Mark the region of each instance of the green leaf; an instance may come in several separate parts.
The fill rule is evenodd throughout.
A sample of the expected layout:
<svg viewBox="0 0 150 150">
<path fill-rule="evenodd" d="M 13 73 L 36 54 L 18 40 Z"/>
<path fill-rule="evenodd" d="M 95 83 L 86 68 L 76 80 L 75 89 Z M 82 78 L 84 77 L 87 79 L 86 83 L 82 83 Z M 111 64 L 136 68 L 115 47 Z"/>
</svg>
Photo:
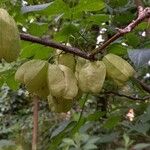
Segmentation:
<svg viewBox="0 0 150 150">
<path fill-rule="evenodd" d="M 68 145 L 73 146 L 75 146 L 75 142 L 71 139 L 67 138 L 64 138 L 63 141 L 65 143 Z"/>
<path fill-rule="evenodd" d="M 85 150 L 96 150 L 98 147 L 96 145 L 89 143 L 87 143 L 84 147 Z"/>
<path fill-rule="evenodd" d="M 0 142 L 0 148 L 6 146 L 11 146 L 16 144 L 14 142 L 9 140 L 1 139 Z"/>
<path fill-rule="evenodd" d="M 73 136 L 76 132 L 80 131 L 79 130 L 82 126 L 82 124 L 83 126 L 86 121 L 86 120 L 83 116 L 77 123 L 72 130 L 72 134 Z"/>
<path fill-rule="evenodd" d="M 7 84 L 10 88 L 14 90 L 18 89 L 19 85 L 17 81 L 16 82 L 14 78 L 15 70 L 15 65 L 13 62 L 12 64 L 6 63 L 2 63 L 4 64 L 0 64 L 0 85 L 1 87 L 4 83 L 8 83 Z"/>
<path fill-rule="evenodd" d="M 138 46 L 140 44 L 140 40 L 138 36 L 134 33 L 132 32 L 133 33 L 128 33 L 126 36 L 126 41 L 128 45 L 134 47 L 134 48 Z"/>
<path fill-rule="evenodd" d="M 87 20 L 90 24 L 91 23 L 99 25 L 102 23 L 107 22 L 105 21 L 109 21 L 110 17 L 109 15 L 103 14 L 95 14 L 93 15 L 88 17 Z"/>
<path fill-rule="evenodd" d="M 109 45 L 107 49 L 108 52 L 111 53 L 121 56 L 125 55 L 126 53 L 127 55 L 127 47 L 122 45 L 121 43 L 114 43 L 110 45 Z"/>
<path fill-rule="evenodd" d="M 3 139 L 5 140 L 1 139 L 0 142 L 0 150 L 16 150 L 17 148 L 17 147 L 13 141 L 7 140 Z"/>
<path fill-rule="evenodd" d="M 100 10 L 105 7 L 104 2 L 101 0 L 80 0 L 78 5 L 75 7 L 74 8 L 75 12 L 88 11 L 95 11 Z"/>
<path fill-rule="evenodd" d="M 7 85 L 11 88 L 11 89 L 16 90 L 19 88 L 19 84 L 16 80 L 15 82 L 14 73 L 11 73 L 7 75 L 6 80 Z"/>
<path fill-rule="evenodd" d="M 138 25 L 136 28 L 138 30 L 144 30 L 149 28 L 149 23 L 147 22 L 143 22 L 139 24 Z"/>
<path fill-rule="evenodd" d="M 128 147 L 130 144 L 130 139 L 128 135 L 127 134 L 123 134 L 123 136 L 125 147 Z"/>
<path fill-rule="evenodd" d="M 128 12 L 124 13 L 118 14 L 113 17 L 113 23 L 117 25 L 118 26 L 123 26 L 129 24 L 134 18 L 134 14 L 130 12 Z"/>
<path fill-rule="evenodd" d="M 61 143 L 63 138 L 69 133 L 71 132 L 72 127 L 74 127 L 75 123 L 76 122 L 64 122 L 64 124 L 61 123 L 61 126 L 55 130 L 52 134 L 48 150 L 56 150 L 56 149 L 60 143 Z"/>
<path fill-rule="evenodd" d="M 137 118 L 143 123 L 145 123 L 150 121 L 150 114 L 146 112 L 147 113 L 143 114 Z"/>
<path fill-rule="evenodd" d="M 146 114 L 150 116 L 150 105 L 148 105 L 146 110 Z"/>
<path fill-rule="evenodd" d="M 44 23 L 33 23 L 31 24 L 30 25 L 28 31 L 29 33 L 36 36 L 40 36 L 44 35 L 44 32 L 45 34 L 48 29 L 48 24 Z"/>
<path fill-rule="evenodd" d="M 141 122 L 137 123 L 134 125 L 130 127 L 131 131 L 137 131 L 139 133 L 145 134 L 149 131 L 150 127 L 149 123 L 139 123 Z"/>
<path fill-rule="evenodd" d="M 39 44 L 35 44 L 27 43 L 29 44 L 24 47 L 23 48 L 20 55 L 20 58 L 27 58 L 42 59 L 48 59 L 51 55 L 53 53 L 53 49 L 49 47 L 44 46 Z"/>
<path fill-rule="evenodd" d="M 116 132 L 113 133 L 100 135 L 99 138 L 98 143 L 107 143 L 112 142 L 117 139 L 118 135 L 118 133 Z"/>
<path fill-rule="evenodd" d="M 50 16 L 54 15 L 63 14 L 70 12 L 70 9 L 68 5 L 64 2 L 62 1 L 64 0 L 55 0 L 52 4 L 45 9 L 40 12 L 40 13 Z"/>
<path fill-rule="evenodd" d="M 121 7 L 125 6 L 128 2 L 128 0 L 110 0 L 108 4 L 113 8 Z"/>
<path fill-rule="evenodd" d="M 2 64 L 1 62 L 0 67 L 0 75 L 3 75 L 9 71 L 11 71 L 13 69 L 13 65 L 12 65 L 8 63 L 4 63 Z"/>
<path fill-rule="evenodd" d="M 133 149 L 137 150 L 141 150 L 145 149 L 149 147 L 150 149 L 150 143 L 138 143 L 140 144 L 135 144 L 137 145 L 133 146 Z"/>
<path fill-rule="evenodd" d="M 66 24 L 68 25 L 64 25 L 62 29 L 58 32 L 56 33 L 54 39 L 57 41 L 66 41 L 70 38 L 68 37 L 74 36 L 72 37 L 76 36 L 76 35 L 79 31 L 78 27 L 72 24 Z"/>
<path fill-rule="evenodd" d="M 105 128 L 111 129 L 118 125 L 119 121 L 120 123 L 121 117 L 119 116 L 112 116 L 109 118 L 108 119 L 103 126 Z"/>
<path fill-rule="evenodd" d="M 91 135 L 89 139 L 88 138 L 88 143 L 91 144 L 92 144 L 96 143 L 99 139 L 99 137 L 95 136 L 92 137 Z"/>
<path fill-rule="evenodd" d="M 107 113 L 106 112 L 102 112 L 98 111 L 94 113 L 87 116 L 86 120 L 89 121 L 97 121 L 103 116 Z"/>
</svg>

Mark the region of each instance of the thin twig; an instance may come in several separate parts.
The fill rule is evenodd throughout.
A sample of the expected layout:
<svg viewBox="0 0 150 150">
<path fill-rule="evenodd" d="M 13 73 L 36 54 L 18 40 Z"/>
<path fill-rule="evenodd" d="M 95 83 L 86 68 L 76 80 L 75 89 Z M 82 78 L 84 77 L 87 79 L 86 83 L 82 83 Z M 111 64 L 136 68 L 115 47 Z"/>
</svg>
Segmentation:
<svg viewBox="0 0 150 150">
<path fill-rule="evenodd" d="M 127 95 L 119 93 L 112 91 L 105 91 L 106 94 L 111 94 L 122 97 L 125 97 L 132 100 L 142 100 L 142 101 L 146 100 L 150 100 L 150 94 L 149 96 L 141 97 L 136 97 L 129 95 Z"/>
<path fill-rule="evenodd" d="M 148 23 L 148 26 L 146 30 L 145 30 L 147 38 L 148 37 L 150 37 L 150 30 L 149 26 L 150 22 L 150 18 L 146 18 L 144 21 Z M 144 4 L 142 0 L 134 0 L 134 2 L 137 8 L 140 6 L 144 7 Z"/>
<path fill-rule="evenodd" d="M 32 150 L 37 150 L 38 136 L 38 116 L 39 102 L 39 97 L 35 95 L 34 94 L 33 100 L 34 108 L 33 112 L 34 110 L 33 119 L 33 126 L 32 141 Z"/>
<path fill-rule="evenodd" d="M 118 29 L 118 32 L 113 36 L 105 42 L 104 43 L 102 46 L 97 48 L 91 52 L 91 56 L 93 56 L 99 53 L 102 53 L 107 46 L 120 37 L 130 32 L 140 23 L 145 19 L 150 17 L 150 7 L 148 7 L 144 9 L 142 8 L 144 7 L 140 6 L 138 8 L 138 15 L 137 19 L 132 21 L 128 26 L 123 29 Z"/>
<path fill-rule="evenodd" d="M 86 94 L 83 102 L 82 108 L 78 121 L 75 125 L 72 130 L 72 133 L 75 133 L 75 131 L 78 126 L 78 123 L 79 125 L 82 118 L 85 106 L 85 104 L 87 100 L 89 94 Z"/>
<path fill-rule="evenodd" d="M 84 111 L 85 105 L 86 102 L 89 94 L 86 94 L 86 95 L 84 99 L 83 105 L 82 106 L 82 110 L 80 114 L 80 116 L 78 121 L 79 123 L 81 119 Z"/>
<path fill-rule="evenodd" d="M 139 85 L 140 83 L 140 85 L 143 89 L 144 90 L 149 93 L 150 93 L 150 85 L 148 85 L 137 78 L 135 76 L 134 79 Z"/>
<path fill-rule="evenodd" d="M 23 33 L 20 33 L 20 37 L 22 40 L 29 41 L 31 42 L 40 44 L 54 48 L 59 49 L 72 54 L 79 56 L 86 59 L 93 60 L 94 60 L 94 57 L 90 57 L 89 55 L 90 54 L 84 51 L 81 51 L 81 50 L 75 47 L 67 46 L 60 43 L 58 43 L 54 41 L 50 40 L 46 40 L 38 37 Z"/>
</svg>

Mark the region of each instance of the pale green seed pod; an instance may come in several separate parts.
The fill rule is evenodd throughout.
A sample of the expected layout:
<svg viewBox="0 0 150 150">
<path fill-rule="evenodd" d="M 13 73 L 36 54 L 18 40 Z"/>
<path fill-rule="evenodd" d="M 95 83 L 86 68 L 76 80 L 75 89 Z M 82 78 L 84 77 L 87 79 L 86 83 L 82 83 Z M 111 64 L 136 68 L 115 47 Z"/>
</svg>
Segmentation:
<svg viewBox="0 0 150 150">
<path fill-rule="evenodd" d="M 65 89 L 63 96 L 61 96 L 65 99 L 72 99 L 77 96 L 78 92 L 78 90 L 77 81 L 73 72 L 71 69 L 63 65 L 59 65 L 60 68 L 63 72 L 65 79 L 65 86 L 66 84 Z"/>
<path fill-rule="evenodd" d="M 84 65 L 82 67 L 79 72 L 78 79 L 78 83 L 80 88 L 83 92 L 92 93 L 99 93 L 101 90 L 103 86 L 103 84 L 105 80 L 106 73 L 106 69 L 105 64 L 101 61 L 97 61 L 95 62 L 88 62 Z"/>
<path fill-rule="evenodd" d="M 32 60 L 25 63 L 19 67 L 15 75 L 15 79 L 19 81 L 24 84 L 29 92 L 34 93 L 38 95 L 46 98 L 49 93 L 47 81 L 47 74 L 48 66 L 48 62 L 40 60 Z"/>
<path fill-rule="evenodd" d="M 20 39 L 18 29 L 16 24 L 13 18 L 9 15 L 7 11 L 3 9 L 0 9 L 0 60 L 3 59 L 4 59 L 8 62 L 11 62 L 16 60 L 19 54 L 20 48 Z"/>
<path fill-rule="evenodd" d="M 53 96 L 58 97 L 62 97 L 62 96 L 64 93 L 66 86 L 64 74 L 61 69 L 60 69 L 58 65 L 53 64 L 49 64 L 48 71 L 48 84 L 49 90 L 52 95 Z"/>
<path fill-rule="evenodd" d="M 76 61 L 74 55 L 73 54 L 65 53 L 61 53 L 60 55 L 59 53 L 57 60 L 58 64 L 59 64 L 69 67 L 74 73 L 75 69 Z"/>
<path fill-rule="evenodd" d="M 77 57 L 76 60 L 75 75 L 78 80 L 78 78 L 79 72 L 83 66 L 84 65 L 88 62 L 89 62 L 89 61 L 83 58 L 79 57 Z"/>
<path fill-rule="evenodd" d="M 25 72 L 27 72 L 29 67 L 30 67 L 31 62 L 29 61 L 26 62 L 19 67 L 16 72 L 15 76 L 15 80 L 16 80 L 24 84 L 25 84 L 24 80 Z"/>
<path fill-rule="evenodd" d="M 106 54 L 108 55 L 104 56 L 103 61 L 106 66 L 107 73 L 108 77 L 112 78 L 117 85 L 119 86 L 123 86 L 126 81 L 135 74 L 135 70 L 133 68 L 127 61 L 116 55 L 109 53 L 111 54 Z"/>
<path fill-rule="evenodd" d="M 49 90 L 52 95 L 52 96 L 56 97 L 60 97 L 66 99 L 72 99 L 76 96 L 78 92 L 77 81 L 74 75 L 72 70 L 69 68 L 63 65 L 56 65 L 52 64 L 54 65 L 49 65 L 48 74 L 48 80 Z"/>
<path fill-rule="evenodd" d="M 48 97 L 48 103 L 51 110 L 52 111 L 60 113 L 63 112 L 67 112 L 71 109 L 72 105 L 72 102 L 74 101 L 70 100 L 61 98 L 57 98 L 50 95 Z"/>
</svg>

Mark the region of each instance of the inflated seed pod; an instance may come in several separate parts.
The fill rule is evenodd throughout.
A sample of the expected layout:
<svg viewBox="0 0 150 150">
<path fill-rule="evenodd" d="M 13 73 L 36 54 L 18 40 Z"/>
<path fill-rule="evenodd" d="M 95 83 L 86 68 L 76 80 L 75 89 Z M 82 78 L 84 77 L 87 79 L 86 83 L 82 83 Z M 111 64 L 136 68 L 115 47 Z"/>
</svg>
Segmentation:
<svg viewBox="0 0 150 150">
<path fill-rule="evenodd" d="M 64 93 L 66 86 L 66 84 L 64 74 L 63 72 L 58 65 L 53 64 L 49 64 L 48 71 L 48 84 L 49 90 L 52 95 L 53 96 L 58 97 L 62 97 L 62 96 Z"/>
<path fill-rule="evenodd" d="M 19 67 L 15 75 L 15 79 L 19 81 L 24 84 L 29 92 L 34 93 L 38 95 L 46 98 L 49 93 L 47 81 L 47 74 L 48 66 L 48 62 L 40 60 L 32 60 L 25 63 Z"/>
<path fill-rule="evenodd" d="M 63 65 L 58 65 L 52 64 L 54 65 L 49 65 L 48 74 L 48 80 L 49 90 L 52 95 L 52 96 L 57 97 L 61 97 L 65 99 L 72 99 L 76 96 L 78 92 L 77 81 L 74 75 L 72 70 L 69 68 Z"/>
<path fill-rule="evenodd" d="M 27 73 L 29 66 L 30 68 L 31 61 L 28 61 L 24 63 L 17 69 L 15 76 L 15 79 L 20 82 L 24 84 L 25 84 L 24 81 L 24 76 L 26 71 Z"/>
<path fill-rule="evenodd" d="M 48 84 L 44 85 L 38 90 L 34 92 L 36 94 L 41 97 L 46 99 L 49 94 L 49 90 L 47 85 Z"/>
<path fill-rule="evenodd" d="M 118 56 L 114 54 L 110 54 L 112 53 L 108 54 L 105 57 L 104 55 L 103 61 L 106 66 L 107 74 L 110 78 L 112 78 L 117 85 L 120 86 L 124 85 L 124 84 L 128 79 L 134 75 L 135 71 L 131 65 L 125 60 Z"/>
<path fill-rule="evenodd" d="M 78 78 L 78 82 L 80 89 L 84 92 L 95 93 L 99 93 L 101 91 L 103 84 L 105 80 L 106 73 L 106 69 L 105 64 L 101 61 L 98 61 L 94 62 L 88 62 L 84 65 L 82 67 L 79 72 Z"/>
<path fill-rule="evenodd" d="M 60 68 L 63 72 L 65 78 L 65 82 L 66 84 L 64 93 L 62 97 L 65 99 L 72 99 L 77 96 L 78 92 L 78 90 L 77 81 L 73 72 L 71 69 L 63 65 L 59 65 Z"/>
<path fill-rule="evenodd" d="M 49 106 L 52 111 L 60 113 L 63 112 L 68 112 L 71 108 L 72 107 L 72 103 L 73 101 L 68 99 L 58 98 L 54 97 L 50 95 L 48 97 L 48 102 Z"/>
<path fill-rule="evenodd" d="M 76 78 L 78 79 L 79 72 L 80 70 L 83 66 L 84 64 L 85 66 L 85 63 L 89 62 L 89 61 L 85 59 L 80 57 L 76 57 L 76 61 L 75 74 Z"/>
<path fill-rule="evenodd" d="M 3 59 L 4 59 L 8 62 L 11 62 L 16 60 L 19 54 L 20 48 L 20 38 L 16 23 L 15 23 L 14 19 L 10 16 L 6 10 L 2 9 L 0 9 L 0 60 Z"/>
<path fill-rule="evenodd" d="M 57 58 L 58 65 L 59 64 L 64 65 L 68 67 L 74 72 L 75 68 L 76 61 L 74 55 L 69 53 L 60 53 Z"/>
</svg>

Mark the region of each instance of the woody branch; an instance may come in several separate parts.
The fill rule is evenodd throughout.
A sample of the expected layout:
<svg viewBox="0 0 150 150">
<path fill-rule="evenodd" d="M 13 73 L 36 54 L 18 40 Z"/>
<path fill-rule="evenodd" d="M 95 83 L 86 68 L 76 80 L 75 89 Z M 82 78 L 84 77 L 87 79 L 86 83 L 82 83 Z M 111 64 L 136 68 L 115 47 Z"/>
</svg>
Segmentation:
<svg viewBox="0 0 150 150">
<path fill-rule="evenodd" d="M 137 25 L 143 21 L 148 18 L 150 18 L 150 7 L 142 8 L 144 7 L 140 6 L 138 8 L 138 13 L 137 18 L 130 23 L 124 28 L 122 29 L 118 29 L 118 32 L 113 36 L 109 39 L 103 43 L 103 45 L 90 52 L 86 52 L 79 49 L 75 47 L 72 47 L 64 45 L 61 43 L 56 42 L 51 40 L 43 39 L 39 37 L 38 37 L 23 33 L 20 33 L 20 36 L 21 40 L 29 41 L 35 43 L 42 44 L 40 45 L 48 46 L 50 47 L 59 49 L 64 51 L 75 55 L 89 60 L 97 60 L 95 56 L 99 53 L 103 53 L 104 52 L 106 47 L 113 42 L 124 35 L 132 31 Z M 138 82 L 144 90 L 150 93 L 150 87 L 149 87 L 143 83 L 138 80 Z"/>
<path fill-rule="evenodd" d="M 118 27 L 118 32 L 113 36 L 105 42 L 104 43 L 101 47 L 99 47 L 96 49 L 92 51 L 90 55 L 93 56 L 99 53 L 103 53 L 101 52 L 104 51 L 106 47 L 117 39 L 130 32 L 140 23 L 145 19 L 150 17 L 150 7 L 145 8 L 145 9 L 141 6 L 139 6 L 138 9 L 138 17 L 134 20 L 128 25 L 124 28 L 123 29 L 119 29 Z"/>
<path fill-rule="evenodd" d="M 91 60 L 96 60 L 95 55 L 99 53 L 103 53 L 101 52 L 104 51 L 106 47 L 117 39 L 126 34 L 130 32 L 140 23 L 145 19 L 150 17 L 150 7 L 145 8 L 145 9 L 141 6 L 139 6 L 138 11 L 138 17 L 134 20 L 127 26 L 123 29 L 118 29 L 118 32 L 113 36 L 105 42 L 104 43 L 101 47 L 99 47 L 91 52 L 86 52 L 79 49 L 75 47 L 72 47 L 64 45 L 60 43 L 54 42 L 56 41 L 41 39 L 43 38 L 38 37 L 23 33 L 20 33 L 20 37 L 22 40 L 29 41 L 35 43 L 37 43 L 54 48 L 56 48 L 62 50 L 66 52 L 71 53 L 86 59 Z"/>
</svg>

